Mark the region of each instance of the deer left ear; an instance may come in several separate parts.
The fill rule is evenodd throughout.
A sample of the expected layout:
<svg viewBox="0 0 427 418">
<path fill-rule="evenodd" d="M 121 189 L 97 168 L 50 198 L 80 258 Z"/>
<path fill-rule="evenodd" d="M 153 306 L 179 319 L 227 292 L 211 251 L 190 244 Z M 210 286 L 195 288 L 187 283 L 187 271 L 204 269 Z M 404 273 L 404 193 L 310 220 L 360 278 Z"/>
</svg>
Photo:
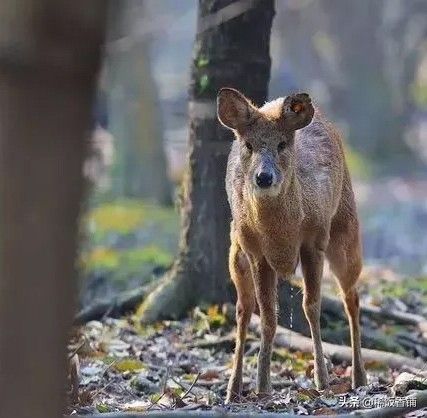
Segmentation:
<svg viewBox="0 0 427 418">
<path fill-rule="evenodd" d="M 314 113 L 314 108 L 312 104 L 310 96 L 306 93 L 300 93 L 285 97 L 283 104 L 281 121 L 283 125 L 283 128 L 290 131 L 294 131 L 302 128 L 308 125 L 312 120 Z"/>
<path fill-rule="evenodd" d="M 222 125 L 230 129 L 242 130 L 257 118 L 258 111 L 243 94 L 236 90 L 231 88 L 221 88 L 218 94 L 217 101 L 217 112 L 218 118 Z"/>
</svg>

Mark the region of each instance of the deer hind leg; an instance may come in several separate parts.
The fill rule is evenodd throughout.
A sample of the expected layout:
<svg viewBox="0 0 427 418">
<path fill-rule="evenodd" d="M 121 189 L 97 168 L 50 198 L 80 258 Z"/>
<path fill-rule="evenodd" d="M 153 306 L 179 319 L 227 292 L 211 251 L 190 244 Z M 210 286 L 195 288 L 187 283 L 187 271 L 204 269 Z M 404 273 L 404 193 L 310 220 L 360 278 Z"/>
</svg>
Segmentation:
<svg viewBox="0 0 427 418">
<path fill-rule="evenodd" d="M 269 394 L 272 390 L 270 378 L 271 359 L 273 342 L 277 326 L 277 278 L 275 273 L 263 257 L 259 259 L 251 258 L 250 261 L 254 282 L 256 298 L 259 307 L 261 324 L 261 340 L 258 358 L 257 373 L 257 392 L 262 395 Z"/>
<path fill-rule="evenodd" d="M 319 390 L 328 387 L 328 374 L 323 353 L 321 337 L 320 322 L 321 292 L 321 282 L 323 270 L 324 258 L 324 251 L 314 245 L 312 246 L 303 246 L 300 251 L 301 263 L 304 279 L 304 286 L 303 307 L 307 320 L 309 324 L 314 348 L 314 375 L 316 386 Z"/>
<path fill-rule="evenodd" d="M 357 224 L 352 228 L 339 228 L 332 226 L 330 243 L 327 252 L 327 257 L 330 263 L 331 268 L 337 279 L 341 291 L 345 309 L 349 322 L 352 351 L 352 384 L 353 388 L 366 385 L 367 381 L 361 353 L 361 341 L 359 311 L 359 297 L 356 286 L 361 271 L 362 263 L 360 239 Z"/>
<path fill-rule="evenodd" d="M 244 349 L 248 325 L 255 307 L 255 297 L 253 281 L 248 260 L 236 240 L 232 238 L 232 242 L 229 255 L 229 266 L 231 278 L 236 288 L 238 300 L 236 306 L 236 320 L 237 326 L 235 351 L 232 372 L 228 385 L 226 403 L 238 400 L 241 394 L 242 386 L 242 373 Z"/>
</svg>

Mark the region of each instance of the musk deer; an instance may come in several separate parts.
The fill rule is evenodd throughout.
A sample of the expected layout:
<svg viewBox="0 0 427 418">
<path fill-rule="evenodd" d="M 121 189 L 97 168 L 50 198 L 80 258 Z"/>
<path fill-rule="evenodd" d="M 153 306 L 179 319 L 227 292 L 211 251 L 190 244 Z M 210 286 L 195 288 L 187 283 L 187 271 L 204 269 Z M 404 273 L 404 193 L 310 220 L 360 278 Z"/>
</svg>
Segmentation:
<svg viewBox="0 0 427 418">
<path fill-rule="evenodd" d="M 237 326 L 236 345 L 232 372 L 228 387 L 227 401 L 237 400 L 241 393 L 244 346 L 248 324 L 257 302 L 261 319 L 261 337 L 257 373 L 257 391 L 262 394 L 271 392 L 270 369 L 272 345 L 277 323 L 276 307 L 277 277 L 288 277 L 293 274 L 300 260 L 304 278 L 303 308 L 310 327 L 314 348 L 314 374 L 316 386 L 321 389 L 328 385 L 328 376 L 322 349 L 320 325 L 321 280 L 325 256 L 338 280 L 350 326 L 352 350 L 352 387 L 366 385 L 366 376 L 361 356 L 359 317 L 359 298 L 355 286 L 361 270 L 362 261 L 358 219 L 350 177 L 346 164 L 340 135 L 333 125 L 326 121 L 318 109 L 314 107 L 308 94 L 303 93 L 277 99 L 257 108 L 239 91 L 224 87 L 218 94 L 218 118 L 223 125 L 233 131 L 236 139 L 233 143 L 227 166 L 226 187 L 232 213 L 229 265 L 231 278 L 235 285 L 238 297 L 236 313 Z"/>
</svg>

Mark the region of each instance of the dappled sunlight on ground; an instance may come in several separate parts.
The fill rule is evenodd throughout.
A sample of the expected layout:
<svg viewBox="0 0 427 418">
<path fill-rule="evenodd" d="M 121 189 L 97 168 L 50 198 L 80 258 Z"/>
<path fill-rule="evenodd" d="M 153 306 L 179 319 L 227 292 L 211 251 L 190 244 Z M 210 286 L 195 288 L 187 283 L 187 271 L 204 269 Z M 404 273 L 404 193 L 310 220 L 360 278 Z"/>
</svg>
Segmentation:
<svg viewBox="0 0 427 418">
<path fill-rule="evenodd" d="M 242 402 L 228 406 L 223 405 L 230 370 L 234 337 L 233 325 L 218 307 L 212 307 L 206 311 L 197 308 L 188 319 L 179 322 L 167 321 L 152 326 L 140 326 L 134 316 L 117 320 L 93 321 L 77 330 L 69 349 L 78 363 L 80 380 L 71 395 L 71 410 L 89 412 L 162 410 L 167 409 L 204 410 L 219 406 L 234 411 L 272 411 L 293 412 L 302 414 L 313 413 L 333 414 L 353 409 L 343 405 L 351 396 L 385 398 L 395 394 L 394 382 L 399 373 L 378 362 L 367 362 L 369 387 L 351 390 L 349 364 L 330 364 L 331 387 L 323 392 L 314 389 L 312 380 L 313 364 L 311 353 L 293 352 L 276 346 L 273 354 L 272 373 L 273 395 L 259 400 L 254 392 L 258 339 L 249 334 L 244 371 L 244 386 Z M 399 395 L 405 395 L 409 389 L 405 389 Z"/>
</svg>

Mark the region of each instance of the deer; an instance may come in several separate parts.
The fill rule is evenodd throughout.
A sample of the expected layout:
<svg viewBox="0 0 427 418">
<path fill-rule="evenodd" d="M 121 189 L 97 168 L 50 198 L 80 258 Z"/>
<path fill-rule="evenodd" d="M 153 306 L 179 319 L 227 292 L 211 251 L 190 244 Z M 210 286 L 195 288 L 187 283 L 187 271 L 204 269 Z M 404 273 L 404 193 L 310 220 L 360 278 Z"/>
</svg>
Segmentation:
<svg viewBox="0 0 427 418">
<path fill-rule="evenodd" d="M 278 278 L 291 278 L 300 262 L 303 275 L 303 309 L 310 328 L 313 345 L 315 386 L 320 390 L 328 387 L 328 374 L 322 347 L 320 323 L 321 285 L 324 262 L 326 258 L 338 283 L 349 323 L 352 349 L 352 388 L 366 385 L 366 374 L 362 360 L 357 283 L 362 269 L 362 251 L 358 217 L 351 180 L 344 153 L 342 137 L 337 128 L 326 119 L 307 93 L 297 93 L 268 102 L 261 107 L 257 107 L 242 93 L 234 88 L 221 88 L 217 97 L 217 116 L 220 123 L 233 132 L 235 136 L 228 159 L 226 174 L 226 189 L 232 216 L 230 232 L 229 271 L 237 293 L 236 314 L 236 339 L 232 370 L 227 390 L 226 402 L 238 401 L 241 395 L 244 348 L 249 322 L 257 304 L 260 316 L 260 345 L 258 357 L 256 389 L 259 396 L 272 393 L 270 370 L 273 342 L 277 325 L 277 292 Z"/>
</svg>

